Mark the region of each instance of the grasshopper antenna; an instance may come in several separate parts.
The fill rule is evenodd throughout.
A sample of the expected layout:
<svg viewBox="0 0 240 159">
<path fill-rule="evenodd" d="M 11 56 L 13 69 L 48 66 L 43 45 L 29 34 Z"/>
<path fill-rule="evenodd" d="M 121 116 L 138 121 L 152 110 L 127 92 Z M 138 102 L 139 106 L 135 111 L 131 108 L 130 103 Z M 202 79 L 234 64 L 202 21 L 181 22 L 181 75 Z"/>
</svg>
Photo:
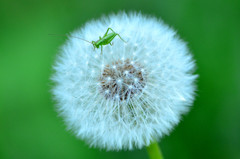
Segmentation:
<svg viewBox="0 0 240 159">
<path fill-rule="evenodd" d="M 47 35 L 56 36 L 67 36 L 79 39 L 89 43 L 92 44 L 91 42 L 86 40 L 82 38 L 77 37 L 69 35 L 66 35 L 62 34 L 64 35 L 58 34 L 49 34 Z"/>
</svg>

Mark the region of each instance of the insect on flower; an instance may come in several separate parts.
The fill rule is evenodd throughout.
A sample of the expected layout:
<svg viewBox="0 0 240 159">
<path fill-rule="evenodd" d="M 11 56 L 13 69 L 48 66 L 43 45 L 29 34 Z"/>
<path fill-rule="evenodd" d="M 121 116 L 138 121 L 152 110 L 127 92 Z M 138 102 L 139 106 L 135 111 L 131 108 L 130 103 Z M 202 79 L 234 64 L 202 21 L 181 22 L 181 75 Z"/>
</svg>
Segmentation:
<svg viewBox="0 0 240 159">
<path fill-rule="evenodd" d="M 91 43 L 93 44 L 94 48 L 95 50 L 95 48 L 99 48 L 100 45 L 101 47 L 101 55 L 103 50 L 103 45 L 108 45 L 109 43 L 112 47 L 113 43 L 111 43 L 113 39 L 117 36 L 119 36 L 119 37 L 122 41 L 126 43 L 126 41 L 124 41 L 120 35 L 114 31 L 113 30 L 112 28 L 108 28 L 106 32 L 103 36 L 104 37 L 99 36 L 99 40 L 90 42 Z M 109 30 L 110 30 L 112 31 L 113 32 L 108 34 Z"/>
<path fill-rule="evenodd" d="M 103 45 L 108 45 L 109 43 L 112 47 L 113 43 L 112 41 L 116 36 L 120 36 L 119 37 L 122 41 L 126 43 L 125 39 L 124 41 L 123 39 L 119 34 L 114 31 L 113 30 L 112 28 L 108 28 L 106 32 L 103 36 L 104 37 L 99 36 L 99 40 L 90 42 L 91 41 L 86 40 L 82 38 L 73 36 L 68 36 L 70 37 L 77 38 L 89 43 L 91 43 L 93 46 L 95 51 L 95 48 L 99 48 L 101 45 L 101 55 L 103 51 Z M 109 30 L 110 30 L 112 31 L 113 32 L 108 34 Z M 48 34 L 51 35 L 57 35 L 55 34 Z"/>
</svg>

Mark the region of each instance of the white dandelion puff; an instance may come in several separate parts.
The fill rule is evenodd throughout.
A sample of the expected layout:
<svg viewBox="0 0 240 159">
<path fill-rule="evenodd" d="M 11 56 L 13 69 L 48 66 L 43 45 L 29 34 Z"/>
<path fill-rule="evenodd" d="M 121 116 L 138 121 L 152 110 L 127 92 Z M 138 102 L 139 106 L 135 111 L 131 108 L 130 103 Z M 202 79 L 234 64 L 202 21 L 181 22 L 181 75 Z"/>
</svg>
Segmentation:
<svg viewBox="0 0 240 159">
<path fill-rule="evenodd" d="M 84 140 L 92 146 L 110 150 L 114 150 L 140 148 L 147 146 L 154 140 L 158 140 L 164 135 L 169 133 L 180 120 L 181 115 L 188 111 L 194 99 L 194 93 L 195 89 L 194 82 L 197 76 L 193 74 L 195 64 L 185 42 L 179 39 L 175 31 L 170 28 L 160 20 L 140 14 L 133 13 L 131 14 L 120 13 L 98 20 L 89 22 L 82 28 L 74 32 L 62 49 L 54 66 L 55 72 L 51 79 L 55 82 L 53 93 L 57 102 L 57 107 L 61 115 L 64 119 L 68 128 L 72 130 L 78 137 Z M 94 50 L 92 45 L 75 37 L 80 37 L 90 41 L 96 40 L 105 33 L 109 26 L 124 39 L 126 43 L 116 36 L 113 40 L 113 45 L 104 45 L 102 54 L 100 49 Z"/>
</svg>

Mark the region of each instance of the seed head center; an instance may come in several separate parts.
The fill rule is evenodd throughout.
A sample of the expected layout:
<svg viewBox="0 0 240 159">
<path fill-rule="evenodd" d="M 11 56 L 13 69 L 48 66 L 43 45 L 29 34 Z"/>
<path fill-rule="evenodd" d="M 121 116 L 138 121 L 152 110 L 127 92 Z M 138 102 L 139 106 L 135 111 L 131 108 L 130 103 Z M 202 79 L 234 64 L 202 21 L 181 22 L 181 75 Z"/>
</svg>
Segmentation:
<svg viewBox="0 0 240 159">
<path fill-rule="evenodd" d="M 125 100 L 131 98 L 135 95 L 142 92 L 142 90 L 144 87 L 146 83 L 146 73 L 141 70 L 145 70 L 144 69 L 139 63 L 127 59 L 125 60 L 120 60 L 116 61 L 111 64 L 105 66 L 101 75 L 100 80 L 99 78 L 100 82 L 101 88 L 100 86 L 100 91 L 107 99 L 120 100 Z"/>
</svg>

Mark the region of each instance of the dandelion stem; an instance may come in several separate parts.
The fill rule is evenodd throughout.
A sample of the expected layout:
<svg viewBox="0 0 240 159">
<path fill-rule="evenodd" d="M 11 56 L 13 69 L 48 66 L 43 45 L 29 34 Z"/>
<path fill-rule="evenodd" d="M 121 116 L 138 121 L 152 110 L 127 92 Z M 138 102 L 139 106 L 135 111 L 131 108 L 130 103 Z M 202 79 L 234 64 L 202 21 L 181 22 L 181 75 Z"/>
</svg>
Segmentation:
<svg viewBox="0 0 240 159">
<path fill-rule="evenodd" d="M 163 159 L 162 153 L 160 147 L 159 147 L 157 142 L 155 142 L 153 143 L 147 147 L 148 154 L 150 158 L 151 159 Z"/>
</svg>

